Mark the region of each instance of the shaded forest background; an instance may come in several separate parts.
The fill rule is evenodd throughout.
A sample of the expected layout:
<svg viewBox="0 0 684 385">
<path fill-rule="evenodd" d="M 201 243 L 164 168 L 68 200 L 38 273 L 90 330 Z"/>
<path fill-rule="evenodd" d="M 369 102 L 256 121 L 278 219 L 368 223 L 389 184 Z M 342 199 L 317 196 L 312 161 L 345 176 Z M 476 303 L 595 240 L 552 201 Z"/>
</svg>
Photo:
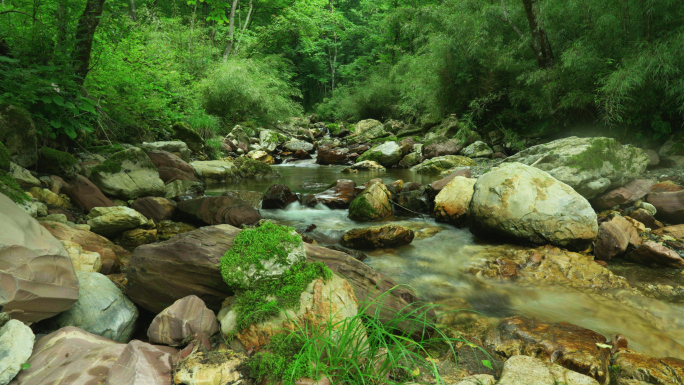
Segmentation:
<svg viewBox="0 0 684 385">
<path fill-rule="evenodd" d="M 0 7 L 0 101 L 28 108 L 44 139 L 81 144 L 105 138 L 122 141 L 163 138 L 171 123 L 186 121 L 207 137 L 227 132 L 236 123 L 268 126 L 291 117 L 314 113 L 327 122 L 354 122 L 365 118 L 397 119 L 420 126 L 431 126 L 451 115 L 480 132 L 498 131 L 519 136 L 549 136 L 582 129 L 652 145 L 684 130 L 684 4 L 679 0 L 196 0 L 185 1 L 169 0 L 2 0 Z"/>
</svg>

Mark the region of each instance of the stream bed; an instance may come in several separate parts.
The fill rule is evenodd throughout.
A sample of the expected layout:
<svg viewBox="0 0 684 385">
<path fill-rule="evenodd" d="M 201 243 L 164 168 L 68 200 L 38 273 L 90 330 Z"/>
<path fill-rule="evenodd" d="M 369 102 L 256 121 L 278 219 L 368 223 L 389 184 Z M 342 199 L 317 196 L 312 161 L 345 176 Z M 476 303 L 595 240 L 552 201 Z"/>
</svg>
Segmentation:
<svg viewBox="0 0 684 385">
<path fill-rule="evenodd" d="M 522 246 L 485 243 L 474 237 L 467 228 L 462 229 L 436 222 L 430 217 L 398 217 L 390 219 L 394 223 L 411 228 L 416 234 L 415 240 L 409 245 L 393 249 L 367 251 L 368 258 L 364 262 L 400 283 L 411 287 L 425 300 L 494 317 L 506 317 L 516 315 L 532 316 L 548 322 L 569 322 L 598 332 L 609 338 L 618 333 L 627 337 L 631 348 L 651 356 L 684 358 L 684 304 L 670 303 L 626 293 L 612 293 L 604 295 L 551 284 L 520 285 L 513 282 L 500 282 L 474 276 L 465 270 L 475 262 L 494 258 L 505 249 L 516 249 Z M 283 177 L 276 179 L 248 180 L 209 186 L 207 195 L 220 195 L 223 191 L 242 190 L 265 192 L 273 183 L 285 184 L 294 192 L 308 194 L 321 192 L 338 179 L 352 179 L 359 185 L 373 178 L 381 178 L 386 184 L 401 178 L 405 182 L 430 183 L 440 177 L 420 175 L 406 169 L 391 169 L 386 172 L 361 171 L 357 173 L 342 173 L 343 166 L 320 166 L 309 160 L 290 164 L 273 166 Z M 347 210 L 330 209 L 324 206 L 307 207 L 294 203 L 284 210 L 261 210 L 262 216 L 296 228 L 302 232 L 313 223 L 317 227 L 307 234 L 321 244 L 336 244 L 349 229 L 379 224 L 352 221 L 347 216 Z M 643 283 L 662 283 L 684 286 L 684 275 L 671 269 L 654 269 L 617 262 L 607 268 L 628 279 L 631 285 Z"/>
</svg>

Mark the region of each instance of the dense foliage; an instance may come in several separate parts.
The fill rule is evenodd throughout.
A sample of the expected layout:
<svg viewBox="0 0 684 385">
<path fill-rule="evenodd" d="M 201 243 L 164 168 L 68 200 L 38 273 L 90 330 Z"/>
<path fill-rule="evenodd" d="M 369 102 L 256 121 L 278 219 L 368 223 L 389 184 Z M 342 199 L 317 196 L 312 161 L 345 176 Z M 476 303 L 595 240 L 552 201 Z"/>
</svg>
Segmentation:
<svg viewBox="0 0 684 385">
<path fill-rule="evenodd" d="M 263 126 L 308 111 L 328 121 L 396 118 L 413 123 L 431 123 L 453 114 L 483 132 L 496 129 L 536 135 L 577 127 L 613 129 L 613 134 L 660 141 L 681 130 L 684 123 L 684 4 L 679 0 L 570 1 L 530 0 L 206 0 L 175 1 L 131 0 L 125 3 L 103 0 L 4 0 L 0 5 L 0 101 L 27 107 L 45 138 L 115 137 L 123 141 L 166 137 L 171 124 L 184 120 L 204 132 L 205 140 L 238 122 L 252 121 Z M 86 18 L 99 5 L 103 8 L 99 23 L 88 33 Z M 91 39 L 89 62 L 82 61 Z"/>
</svg>

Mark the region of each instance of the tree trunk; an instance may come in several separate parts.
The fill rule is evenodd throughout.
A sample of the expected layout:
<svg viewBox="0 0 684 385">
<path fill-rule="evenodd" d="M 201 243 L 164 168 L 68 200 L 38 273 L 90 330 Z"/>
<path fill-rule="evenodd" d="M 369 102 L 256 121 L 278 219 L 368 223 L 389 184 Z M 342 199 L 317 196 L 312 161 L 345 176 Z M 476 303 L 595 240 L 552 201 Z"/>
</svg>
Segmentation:
<svg viewBox="0 0 684 385">
<path fill-rule="evenodd" d="M 535 7 L 536 0 L 522 0 L 532 37 L 532 45 L 539 68 L 549 68 L 554 66 L 555 62 L 554 56 L 545 30 L 540 25 Z"/>
<path fill-rule="evenodd" d="M 335 91 L 336 75 L 336 71 L 338 51 L 337 42 L 337 34 L 338 33 L 334 32 L 333 37 L 334 48 L 332 54 L 329 50 L 329 56 L 331 76 L 331 91 Z M 334 0 L 329 0 L 330 12 L 334 15 Z"/>
<path fill-rule="evenodd" d="M 131 17 L 133 21 L 135 21 L 137 20 L 136 13 L 135 0 L 129 0 L 129 12 Z"/>
<path fill-rule="evenodd" d="M 85 8 L 79 20 L 75 36 L 76 40 L 73 55 L 73 61 L 78 84 L 82 86 L 89 71 L 90 59 L 92 49 L 93 39 L 103 11 L 103 7 L 105 0 L 87 0 Z"/>
<path fill-rule="evenodd" d="M 253 4 L 253 0 L 250 0 L 249 3 L 248 13 L 246 17 L 245 21 L 241 29 L 242 33 L 243 32 L 247 30 L 249 26 L 251 21 L 251 17 L 253 13 L 254 8 Z M 239 39 L 236 43 L 235 47 L 235 51 L 238 51 L 240 42 L 240 40 Z"/>
<path fill-rule="evenodd" d="M 234 42 L 234 30 L 235 14 L 236 10 L 239 0 L 233 0 L 230 12 L 229 19 L 229 36 L 228 40 L 223 56 L 223 62 L 227 62 L 228 57 L 231 53 Z"/>
</svg>

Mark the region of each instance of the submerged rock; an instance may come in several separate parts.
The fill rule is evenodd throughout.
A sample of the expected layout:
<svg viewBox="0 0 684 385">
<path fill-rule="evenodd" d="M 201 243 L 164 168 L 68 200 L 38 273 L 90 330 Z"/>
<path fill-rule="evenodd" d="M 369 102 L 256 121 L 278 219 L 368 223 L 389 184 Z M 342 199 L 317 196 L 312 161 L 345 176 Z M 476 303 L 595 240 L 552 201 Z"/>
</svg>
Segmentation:
<svg viewBox="0 0 684 385">
<path fill-rule="evenodd" d="M 471 231 L 482 236 L 502 236 L 538 244 L 550 243 L 559 246 L 578 249 L 583 249 L 593 242 L 598 232 L 597 217 L 589 202 L 567 185 L 555 179 L 547 173 L 536 168 L 517 163 L 510 163 L 494 169 L 480 177 L 474 187 L 474 192 L 470 209 L 472 222 Z"/>
<path fill-rule="evenodd" d="M 399 225 L 390 224 L 388 225 L 354 229 L 350 230 L 344 234 L 341 240 L 341 244 L 346 247 L 357 249 L 367 249 L 390 248 L 397 247 L 409 244 L 414 240 L 414 231 Z"/>
<path fill-rule="evenodd" d="M 266 192 L 263 197 L 262 204 L 262 208 L 267 209 L 283 209 L 287 207 L 290 203 L 298 202 L 298 196 L 291 191 L 289 187 L 283 184 L 275 184 L 270 186 Z"/>
<path fill-rule="evenodd" d="M 313 205 L 320 203 L 330 208 L 337 209 L 347 209 L 354 198 L 355 194 L 356 183 L 353 180 L 341 179 L 336 181 L 335 185 L 320 193 L 314 195 L 311 201 Z"/>
<path fill-rule="evenodd" d="M 368 187 L 350 204 L 349 211 L 349 218 L 360 221 L 366 221 L 384 218 L 394 215 L 392 207 L 390 193 L 382 182 L 375 182 Z"/>
<path fill-rule="evenodd" d="M 591 199 L 608 190 L 620 187 L 637 178 L 643 173 L 650 160 L 643 150 L 627 145 L 621 145 L 614 139 L 602 137 L 588 138 L 568 137 L 528 148 L 506 159 L 505 162 L 516 162 L 534 166 L 548 173 L 555 178 L 567 184 L 587 199 Z"/>
</svg>

